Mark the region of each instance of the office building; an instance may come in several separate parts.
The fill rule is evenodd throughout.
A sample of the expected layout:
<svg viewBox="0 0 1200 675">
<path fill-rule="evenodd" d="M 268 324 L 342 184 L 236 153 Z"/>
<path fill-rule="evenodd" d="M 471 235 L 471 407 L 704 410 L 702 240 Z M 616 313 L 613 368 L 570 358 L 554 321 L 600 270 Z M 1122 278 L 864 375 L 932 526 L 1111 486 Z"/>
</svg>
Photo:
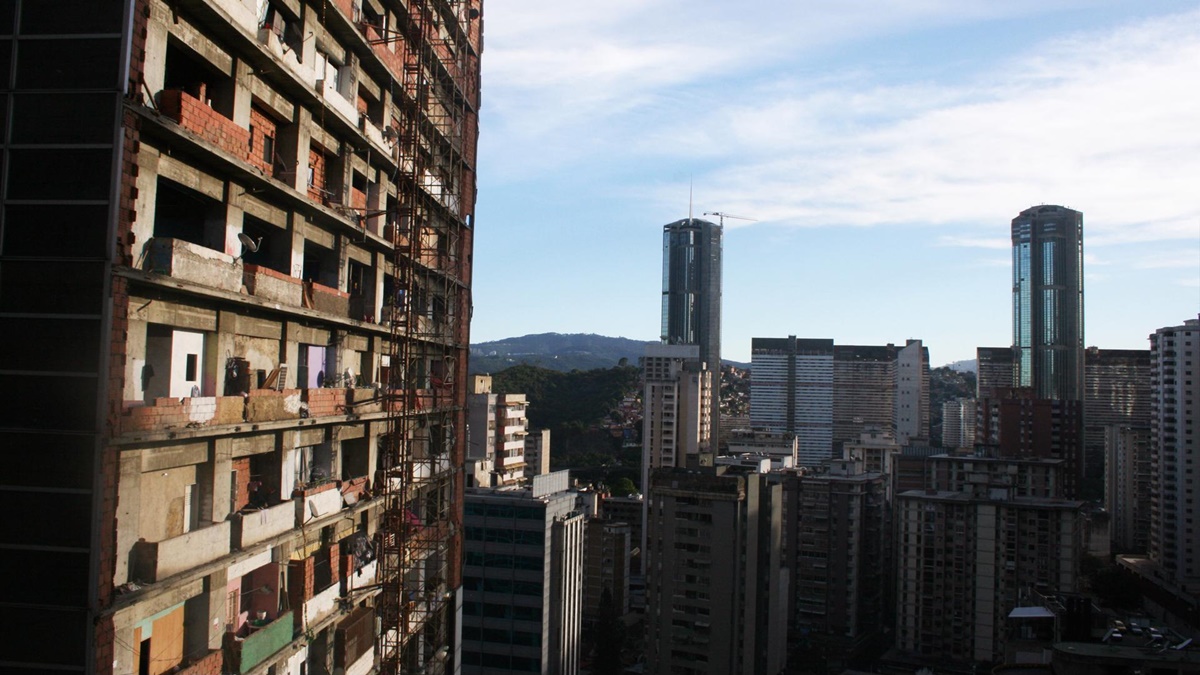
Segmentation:
<svg viewBox="0 0 1200 675">
<path fill-rule="evenodd" d="M 1105 443 L 1107 429 L 1112 426 L 1134 429 L 1148 430 L 1150 422 L 1150 352 L 1146 350 L 1104 350 L 1092 347 L 1086 350 L 1084 410 L 1085 419 L 1083 464 L 1084 470 L 1083 496 L 1088 499 L 1099 499 L 1103 497 L 1106 452 Z"/>
<path fill-rule="evenodd" d="M 798 440 L 799 464 L 814 466 L 831 456 L 833 440 L 833 341 L 825 339 L 799 339 L 792 336 L 786 338 L 752 338 L 751 396 L 751 427 L 777 432 L 794 433 Z"/>
<path fill-rule="evenodd" d="M 714 387 L 719 387 L 721 368 L 722 236 L 722 227 L 711 222 L 690 217 L 663 226 L 663 273 L 661 331 L 662 343 L 669 345 L 699 345 L 698 358 L 712 374 Z M 720 396 L 713 396 L 709 404 L 713 439 L 718 438 L 720 423 Z"/>
<path fill-rule="evenodd" d="M 1194 599 L 1200 598 L 1200 527 L 1196 492 L 1200 489 L 1200 387 L 1200 318 L 1186 320 L 1183 325 L 1161 328 L 1151 335 L 1151 416 L 1150 449 L 1152 479 L 1151 488 L 1150 558 L 1161 568 L 1167 579 Z"/>
<path fill-rule="evenodd" d="M 976 410 L 976 400 L 972 398 L 958 398 L 943 403 L 942 413 L 942 446 L 946 448 L 970 448 L 974 446 L 975 442 Z"/>
<path fill-rule="evenodd" d="M 840 455 L 844 444 L 856 441 L 865 429 L 878 428 L 890 430 L 901 443 L 928 438 L 929 418 L 929 380 L 928 351 L 919 340 L 909 340 L 904 347 L 836 345 L 829 339 L 799 339 L 792 336 L 786 338 L 754 338 L 752 342 L 751 405 L 751 427 L 770 431 L 794 433 L 798 438 L 799 466 L 816 467 L 826 460 Z"/>
<path fill-rule="evenodd" d="M 1024 210 L 1012 221 L 1013 271 L 1013 346 L 1015 359 L 1014 386 L 1033 389 L 1036 399 L 1083 400 L 1084 384 L 1083 216 L 1080 212 L 1059 206 L 1041 205 Z"/>
<path fill-rule="evenodd" d="M 885 578 L 888 567 L 889 520 L 886 496 L 888 479 L 880 473 L 865 472 L 860 460 L 842 459 L 827 462 L 822 473 L 783 472 L 784 500 L 784 564 L 791 574 L 790 663 L 803 663 L 815 654 L 852 655 L 869 640 L 881 634 L 890 610 L 885 604 Z"/>
<path fill-rule="evenodd" d="M 575 494 L 569 490 L 569 471 L 532 477 L 530 487 L 468 488 L 463 522 L 465 533 L 464 590 L 462 618 L 462 672 L 466 675 L 519 672 L 541 673 L 545 675 L 573 675 L 578 672 L 583 591 L 584 545 L 584 516 L 575 508 Z"/>
<path fill-rule="evenodd" d="M 980 400 L 990 397 L 993 390 L 998 389 L 1009 389 L 1016 386 L 1014 377 L 1016 362 L 1014 355 L 1016 351 L 1011 347 L 977 347 L 977 382 L 976 399 Z"/>
<path fill-rule="evenodd" d="M 782 486 L 757 473 L 740 474 L 727 466 L 694 470 L 661 468 L 653 473 L 649 492 L 648 545 L 647 554 L 646 672 L 654 674 L 773 675 L 783 668 L 786 658 L 786 613 L 787 579 L 781 566 Z"/>
<path fill-rule="evenodd" d="M 524 394 L 497 394 L 492 392 L 492 377 L 483 375 L 472 377 L 471 392 L 467 397 L 468 418 L 467 485 L 471 487 L 491 487 L 521 483 L 526 476 L 527 402 Z"/>
<path fill-rule="evenodd" d="M 0 420 L 0 444 L 15 460 L 0 480 L 5 505 L 31 513 L 4 526 L 0 548 L 13 580 L 0 593 L 0 670 L 110 674 L 367 672 L 372 669 L 441 672 L 453 663 L 451 636 L 460 583 L 460 492 L 452 486 L 462 467 L 481 35 L 480 1 L 338 1 L 130 0 L 69 5 L 18 0 L 0 8 L 7 121 L 0 297 L 6 360 L 0 368 L 9 395 Z"/>
</svg>

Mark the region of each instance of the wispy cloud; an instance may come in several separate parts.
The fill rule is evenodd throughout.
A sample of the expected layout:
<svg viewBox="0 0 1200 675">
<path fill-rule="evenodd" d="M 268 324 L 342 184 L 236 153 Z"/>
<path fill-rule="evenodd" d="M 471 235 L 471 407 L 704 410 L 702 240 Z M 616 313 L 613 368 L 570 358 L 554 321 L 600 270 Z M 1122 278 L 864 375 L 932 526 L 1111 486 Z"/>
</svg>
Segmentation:
<svg viewBox="0 0 1200 675">
<path fill-rule="evenodd" d="M 1200 248 L 1189 249 L 1154 254 L 1141 257 L 1133 261 L 1133 268 L 1138 269 L 1162 269 L 1181 268 L 1194 270 L 1200 275 Z M 1200 230 L 1195 234 L 1200 240 Z"/>
<path fill-rule="evenodd" d="M 939 240 L 939 245 L 1002 248 L 1000 240 L 971 233 L 1005 223 L 1025 204 L 1058 203 L 1084 210 L 1089 248 L 1129 243 L 1195 239 L 1200 200 L 1191 197 L 1200 165 L 1200 87 L 1182 86 L 1200 73 L 1200 12 L 1195 11 L 1106 31 L 1069 35 L 948 81 L 928 80 L 883 84 L 870 72 L 785 68 L 812 44 L 846 43 L 932 21 L 946 24 L 1048 11 L 1037 3 L 927 2 L 893 3 L 828 3 L 817 11 L 790 2 L 772 15 L 697 2 L 523 3 L 518 15 L 488 21 L 524 22 L 487 47 L 484 112 L 501 131 L 495 141 L 496 180 L 515 180 L 570 166 L 629 173 L 626 198 L 676 204 L 681 193 L 677 171 L 656 174 L 677 177 L 670 185 L 644 179 L 656 167 L 687 167 L 709 203 L 781 226 L 877 226 L 912 224 L 954 226 L 962 233 Z M 487 86 L 499 86 L 501 94 L 487 99 Z"/>
<path fill-rule="evenodd" d="M 991 237 L 974 237 L 950 235 L 941 235 L 937 241 L 937 245 L 948 247 L 979 248 L 1001 250 L 1008 249 L 1012 247 L 1011 239 Z"/>
</svg>

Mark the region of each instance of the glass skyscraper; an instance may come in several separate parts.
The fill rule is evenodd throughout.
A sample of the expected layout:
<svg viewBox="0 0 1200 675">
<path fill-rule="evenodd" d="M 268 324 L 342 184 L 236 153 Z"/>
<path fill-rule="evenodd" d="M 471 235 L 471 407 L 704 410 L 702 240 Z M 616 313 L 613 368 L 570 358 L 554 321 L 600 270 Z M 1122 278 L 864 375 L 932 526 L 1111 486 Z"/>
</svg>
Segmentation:
<svg viewBox="0 0 1200 675">
<path fill-rule="evenodd" d="M 1011 232 L 1013 248 L 1013 316 L 1014 382 L 1016 386 L 1033 388 L 1038 399 L 1083 400 L 1083 390 L 1085 345 L 1084 340 L 1082 213 L 1061 206 L 1043 205 L 1026 209 L 1013 219 Z"/>
<path fill-rule="evenodd" d="M 720 355 L 722 227 L 706 220 L 687 218 L 665 225 L 663 239 L 663 271 L 661 339 L 666 344 L 686 344 L 699 345 L 701 358 L 713 374 L 713 391 L 719 391 Z M 719 423 L 719 395 L 712 396 L 712 426 L 714 439 Z"/>
</svg>

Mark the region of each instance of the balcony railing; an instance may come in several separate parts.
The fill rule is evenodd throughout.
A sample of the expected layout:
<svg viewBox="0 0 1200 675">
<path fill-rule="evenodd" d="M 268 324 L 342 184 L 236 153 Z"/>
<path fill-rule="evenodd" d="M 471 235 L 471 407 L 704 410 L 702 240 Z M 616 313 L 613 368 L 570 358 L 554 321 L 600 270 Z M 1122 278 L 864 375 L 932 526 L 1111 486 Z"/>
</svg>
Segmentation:
<svg viewBox="0 0 1200 675">
<path fill-rule="evenodd" d="M 242 549 L 284 533 L 296 527 L 296 505 L 291 501 L 267 508 L 256 511 L 248 511 L 234 515 L 231 519 L 232 527 L 233 546 Z"/>
<path fill-rule="evenodd" d="M 303 286 L 301 280 L 271 269 L 251 264 L 245 264 L 244 283 L 248 292 L 257 298 L 276 302 L 293 307 L 301 307 L 303 295 Z"/>
<path fill-rule="evenodd" d="M 213 561 L 230 553 L 231 535 L 231 521 L 223 521 L 213 525 L 158 542 L 139 541 L 134 545 L 132 559 L 132 576 L 135 580 L 154 582 Z"/>
<path fill-rule="evenodd" d="M 121 419 L 121 433 L 141 431 L 154 431 L 188 427 L 200 427 L 241 423 L 244 419 L 244 400 L 241 396 L 217 397 L 159 398 L 149 405 L 127 408 Z"/>
<path fill-rule="evenodd" d="M 265 626 L 249 626 L 249 634 L 244 637 L 240 637 L 232 633 L 227 633 L 224 640 L 225 664 L 226 672 L 239 674 L 247 672 L 286 646 L 294 639 L 293 612 L 287 610 Z"/>
<path fill-rule="evenodd" d="M 242 263 L 231 255 L 180 239 L 156 237 L 150 240 L 143 267 L 144 271 L 156 273 L 218 289 L 237 293 L 241 289 L 243 274 Z"/>
</svg>

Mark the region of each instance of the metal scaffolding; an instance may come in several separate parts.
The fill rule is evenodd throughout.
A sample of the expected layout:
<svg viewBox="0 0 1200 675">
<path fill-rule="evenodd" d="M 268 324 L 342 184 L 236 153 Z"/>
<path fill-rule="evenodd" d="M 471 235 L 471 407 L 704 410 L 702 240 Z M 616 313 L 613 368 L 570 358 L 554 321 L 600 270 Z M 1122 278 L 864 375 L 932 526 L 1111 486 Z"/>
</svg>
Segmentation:
<svg viewBox="0 0 1200 675">
<path fill-rule="evenodd" d="M 477 95 L 478 56 L 469 34 L 469 21 L 478 16 L 478 0 L 408 0 L 395 31 L 404 56 L 396 103 L 399 111 L 397 197 L 389 235 L 393 247 L 392 266 L 391 329 L 387 368 L 388 432 L 380 453 L 385 477 L 384 508 L 380 523 L 379 671 L 385 675 L 448 672 L 454 623 L 453 592 L 460 584 L 460 555 L 463 445 L 465 437 L 465 379 L 469 293 L 470 219 L 474 201 L 474 102 Z"/>
</svg>

